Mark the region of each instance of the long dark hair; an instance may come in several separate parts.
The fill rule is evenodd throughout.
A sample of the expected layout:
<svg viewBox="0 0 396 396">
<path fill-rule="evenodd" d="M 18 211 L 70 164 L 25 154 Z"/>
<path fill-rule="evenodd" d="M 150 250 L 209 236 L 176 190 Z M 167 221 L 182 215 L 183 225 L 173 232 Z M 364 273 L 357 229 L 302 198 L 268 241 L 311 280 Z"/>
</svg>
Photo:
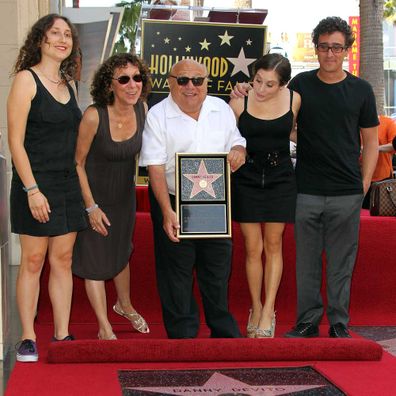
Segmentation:
<svg viewBox="0 0 396 396">
<path fill-rule="evenodd" d="M 129 63 L 137 67 L 143 78 L 143 84 L 141 96 L 142 98 L 146 98 L 150 91 L 151 87 L 151 83 L 147 65 L 138 57 L 129 53 L 120 53 L 110 57 L 102 64 L 99 67 L 95 73 L 90 91 L 93 101 L 98 105 L 103 107 L 107 105 L 112 105 L 114 102 L 114 95 L 110 88 L 112 83 L 115 69 L 126 67 Z"/>
<path fill-rule="evenodd" d="M 78 55 L 79 42 L 78 37 L 77 30 L 67 17 L 56 14 L 49 14 L 39 19 L 33 26 L 32 26 L 22 47 L 21 48 L 13 69 L 13 73 L 17 73 L 36 65 L 41 61 L 41 51 L 40 46 L 48 31 L 54 24 L 57 19 L 61 19 L 65 21 L 71 30 L 73 44 L 71 54 L 61 64 L 61 73 L 64 80 L 74 79 L 77 64 L 76 63 L 76 59 Z"/>
</svg>

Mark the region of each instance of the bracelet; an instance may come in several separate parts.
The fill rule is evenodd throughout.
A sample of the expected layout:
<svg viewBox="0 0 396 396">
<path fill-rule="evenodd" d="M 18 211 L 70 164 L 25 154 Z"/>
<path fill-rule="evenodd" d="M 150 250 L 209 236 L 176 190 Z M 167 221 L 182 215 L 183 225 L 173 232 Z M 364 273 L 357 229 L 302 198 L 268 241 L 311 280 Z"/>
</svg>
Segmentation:
<svg viewBox="0 0 396 396">
<path fill-rule="evenodd" d="M 89 214 L 94 211 L 94 210 L 98 208 L 98 204 L 95 203 L 95 204 L 90 207 L 89 207 L 85 209 L 88 214 Z"/>
<path fill-rule="evenodd" d="M 28 198 L 29 197 L 36 194 L 40 192 L 40 190 L 38 190 L 30 194 L 27 194 Z"/>
<path fill-rule="evenodd" d="M 29 187 L 24 187 L 26 186 L 21 187 L 23 188 L 23 192 L 24 190 L 27 194 L 30 190 L 31 191 L 35 189 L 38 189 L 38 185 L 36 184 L 33 185 Z"/>
</svg>

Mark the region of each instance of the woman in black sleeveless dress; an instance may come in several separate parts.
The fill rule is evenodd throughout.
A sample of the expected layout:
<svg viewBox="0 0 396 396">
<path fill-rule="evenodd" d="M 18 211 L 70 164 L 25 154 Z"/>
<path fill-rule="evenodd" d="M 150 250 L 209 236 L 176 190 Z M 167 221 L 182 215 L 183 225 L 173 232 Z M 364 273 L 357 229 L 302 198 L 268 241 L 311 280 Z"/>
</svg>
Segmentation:
<svg viewBox="0 0 396 396">
<path fill-rule="evenodd" d="M 282 255 L 282 238 L 286 222 L 294 222 L 296 187 L 294 172 L 289 153 L 289 140 L 301 102 L 299 94 L 288 90 L 286 85 L 290 78 L 291 70 L 289 61 L 280 54 L 267 54 L 256 62 L 253 83 L 253 88 L 245 98 L 231 99 L 230 104 L 238 120 L 238 126 L 242 135 L 247 139 L 247 162 L 232 176 L 232 207 L 233 219 L 239 223 L 244 237 L 246 250 L 246 270 L 252 302 L 247 328 L 247 336 L 254 338 L 273 337 L 275 330 L 275 300 L 281 277 L 283 264 Z M 265 271 L 263 269 L 262 256 L 263 250 L 266 258 Z M 262 293 L 264 279 L 265 302 L 262 304 Z"/>
<path fill-rule="evenodd" d="M 21 261 L 17 281 L 17 299 L 22 327 L 22 340 L 17 350 L 17 360 L 24 362 L 38 361 L 34 323 L 39 293 L 39 280 L 47 250 L 50 267 L 49 290 L 54 316 L 54 340 L 72 340 L 68 329 L 72 292 L 71 256 L 77 232 L 86 227 L 83 203 L 74 159 L 78 128 L 81 117 L 72 85 L 78 41 L 75 29 L 68 19 L 51 13 L 35 23 L 21 49 L 14 68 L 15 76 L 8 99 L 8 136 L 13 165 L 10 202 L 11 231 L 20 235 Z"/>
<path fill-rule="evenodd" d="M 136 312 L 130 301 L 130 276 L 129 259 L 132 252 L 132 234 L 134 229 L 136 208 L 135 197 L 135 159 L 141 148 L 146 106 L 141 98 L 146 96 L 149 88 L 148 69 L 139 58 L 130 54 L 119 54 L 111 57 L 101 65 L 95 74 L 91 89 L 91 94 L 95 104 L 85 111 L 80 127 L 76 156 L 78 172 L 91 227 L 79 233 L 74 249 L 73 258 L 73 273 L 85 279 L 86 292 L 96 315 L 99 326 L 98 339 L 116 339 L 107 316 L 107 303 L 104 280 L 114 279 L 118 299 L 113 306 L 114 311 L 128 320 L 135 329 L 143 333 L 149 333 L 149 328 L 143 317 Z"/>
</svg>

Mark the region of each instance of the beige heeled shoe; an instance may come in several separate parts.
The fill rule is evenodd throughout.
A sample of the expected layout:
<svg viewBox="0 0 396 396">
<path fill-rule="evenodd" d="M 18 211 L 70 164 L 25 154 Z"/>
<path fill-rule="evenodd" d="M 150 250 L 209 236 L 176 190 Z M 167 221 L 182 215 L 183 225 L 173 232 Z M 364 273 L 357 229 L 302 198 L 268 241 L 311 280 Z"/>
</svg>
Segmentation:
<svg viewBox="0 0 396 396">
<path fill-rule="evenodd" d="M 121 308 L 117 307 L 117 305 L 114 305 L 113 308 L 114 312 L 130 321 L 134 329 L 135 329 L 141 333 L 149 333 L 150 331 L 148 326 L 145 320 L 140 314 L 135 311 L 136 312 L 128 313 L 124 312 Z"/>
<path fill-rule="evenodd" d="M 255 334 L 255 338 L 274 338 L 276 325 L 276 316 L 275 311 L 272 318 L 271 327 L 268 329 L 262 329 L 258 327 L 257 328 Z"/>
<path fill-rule="evenodd" d="M 247 326 L 247 338 L 255 338 L 256 334 L 257 326 L 256 326 L 252 324 L 251 323 L 252 309 L 249 309 L 249 314 Z"/>
</svg>

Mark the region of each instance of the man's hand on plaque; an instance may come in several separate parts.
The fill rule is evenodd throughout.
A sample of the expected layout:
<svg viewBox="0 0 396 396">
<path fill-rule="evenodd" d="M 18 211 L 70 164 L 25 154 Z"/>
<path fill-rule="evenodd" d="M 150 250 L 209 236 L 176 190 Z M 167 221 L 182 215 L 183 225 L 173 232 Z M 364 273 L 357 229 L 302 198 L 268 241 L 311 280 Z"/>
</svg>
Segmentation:
<svg viewBox="0 0 396 396">
<path fill-rule="evenodd" d="M 176 214 L 173 210 L 168 214 L 163 216 L 163 228 L 169 239 L 174 242 L 180 242 L 180 240 L 176 237 L 177 231 L 180 227 L 180 226 L 177 220 Z"/>
</svg>

